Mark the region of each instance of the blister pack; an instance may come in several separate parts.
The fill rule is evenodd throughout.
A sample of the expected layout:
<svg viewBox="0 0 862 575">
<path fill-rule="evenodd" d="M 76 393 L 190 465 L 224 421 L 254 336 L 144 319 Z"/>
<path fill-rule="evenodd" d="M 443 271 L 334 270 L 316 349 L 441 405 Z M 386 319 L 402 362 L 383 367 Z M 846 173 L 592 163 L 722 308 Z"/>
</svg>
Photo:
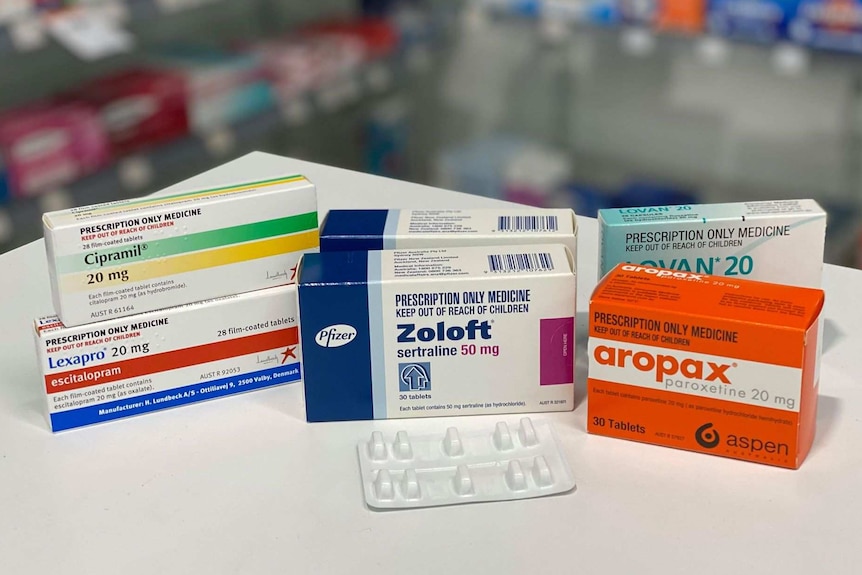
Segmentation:
<svg viewBox="0 0 862 575">
<path fill-rule="evenodd" d="M 366 502 L 370 507 L 383 509 L 425 507 L 469 503 L 533 498 L 570 491 L 575 487 L 573 476 L 550 423 L 541 421 L 534 424 L 530 418 L 522 418 L 517 429 L 513 433 L 505 422 L 498 422 L 493 429 L 484 429 L 463 433 L 456 427 L 448 427 L 444 434 L 409 437 L 406 431 L 398 431 L 393 441 L 387 441 L 381 431 L 374 431 L 369 439 L 358 443 L 357 448 Z"/>
</svg>

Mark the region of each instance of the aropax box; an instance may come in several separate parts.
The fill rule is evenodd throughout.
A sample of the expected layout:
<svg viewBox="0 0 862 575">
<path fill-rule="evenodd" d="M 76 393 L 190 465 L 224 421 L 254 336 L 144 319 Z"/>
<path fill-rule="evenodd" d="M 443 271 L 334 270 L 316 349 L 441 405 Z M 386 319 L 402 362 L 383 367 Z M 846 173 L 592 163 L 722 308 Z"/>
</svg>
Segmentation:
<svg viewBox="0 0 862 575">
<path fill-rule="evenodd" d="M 685 272 L 621 263 L 598 284 L 591 298 L 589 331 L 588 432 L 796 469 L 808 454 L 814 437 L 819 381 L 819 364 L 822 338 L 820 317 L 825 296 L 822 290 Z"/>
</svg>

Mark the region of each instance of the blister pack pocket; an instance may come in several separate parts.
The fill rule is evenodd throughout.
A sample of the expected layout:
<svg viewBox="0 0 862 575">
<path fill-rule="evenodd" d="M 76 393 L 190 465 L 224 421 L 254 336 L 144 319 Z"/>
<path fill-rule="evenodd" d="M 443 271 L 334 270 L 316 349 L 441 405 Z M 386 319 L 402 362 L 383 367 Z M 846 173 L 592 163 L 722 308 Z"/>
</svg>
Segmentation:
<svg viewBox="0 0 862 575">
<path fill-rule="evenodd" d="M 366 503 L 373 508 L 409 508 L 532 498 L 571 491 L 575 486 L 573 476 L 559 445 L 552 424 L 542 421 L 535 424 L 528 418 L 522 418 L 516 430 L 512 431 L 505 422 L 498 422 L 494 428 L 463 432 L 456 427 L 449 427 L 441 434 L 410 437 L 406 431 L 398 431 L 394 439 L 387 440 L 381 431 L 374 431 L 369 439 L 358 443 L 357 448 Z"/>
</svg>

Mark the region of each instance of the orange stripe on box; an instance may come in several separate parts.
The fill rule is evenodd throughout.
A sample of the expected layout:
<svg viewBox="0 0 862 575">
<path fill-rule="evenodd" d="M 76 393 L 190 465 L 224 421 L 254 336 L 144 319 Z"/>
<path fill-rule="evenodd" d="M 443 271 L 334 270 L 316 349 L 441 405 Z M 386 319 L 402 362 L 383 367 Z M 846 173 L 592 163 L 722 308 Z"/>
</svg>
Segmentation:
<svg viewBox="0 0 862 575">
<path fill-rule="evenodd" d="M 78 370 L 44 376 L 47 394 L 59 393 L 108 383 L 230 358 L 292 345 L 298 345 L 298 327 L 291 328 L 197 346 Z M 101 372 L 112 371 L 119 367 L 119 373 L 102 377 L 97 380 L 87 378 L 88 373 L 92 377 Z M 55 385 L 51 383 L 67 378 L 71 381 L 78 379 L 77 383 Z"/>
</svg>

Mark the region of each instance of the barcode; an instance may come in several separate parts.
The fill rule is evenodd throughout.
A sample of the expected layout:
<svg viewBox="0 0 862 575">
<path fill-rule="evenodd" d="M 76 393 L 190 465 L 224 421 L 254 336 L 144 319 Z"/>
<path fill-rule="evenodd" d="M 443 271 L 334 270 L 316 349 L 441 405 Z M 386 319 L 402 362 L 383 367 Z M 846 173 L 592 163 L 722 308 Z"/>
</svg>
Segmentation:
<svg viewBox="0 0 862 575">
<path fill-rule="evenodd" d="M 498 231 L 535 231 L 539 232 L 546 231 L 558 231 L 558 216 L 498 216 Z"/>
<path fill-rule="evenodd" d="M 488 260 L 490 271 L 494 273 L 522 271 L 546 271 L 554 269 L 553 259 L 550 253 L 544 252 L 540 253 L 531 253 L 511 254 L 489 255 Z"/>
</svg>

